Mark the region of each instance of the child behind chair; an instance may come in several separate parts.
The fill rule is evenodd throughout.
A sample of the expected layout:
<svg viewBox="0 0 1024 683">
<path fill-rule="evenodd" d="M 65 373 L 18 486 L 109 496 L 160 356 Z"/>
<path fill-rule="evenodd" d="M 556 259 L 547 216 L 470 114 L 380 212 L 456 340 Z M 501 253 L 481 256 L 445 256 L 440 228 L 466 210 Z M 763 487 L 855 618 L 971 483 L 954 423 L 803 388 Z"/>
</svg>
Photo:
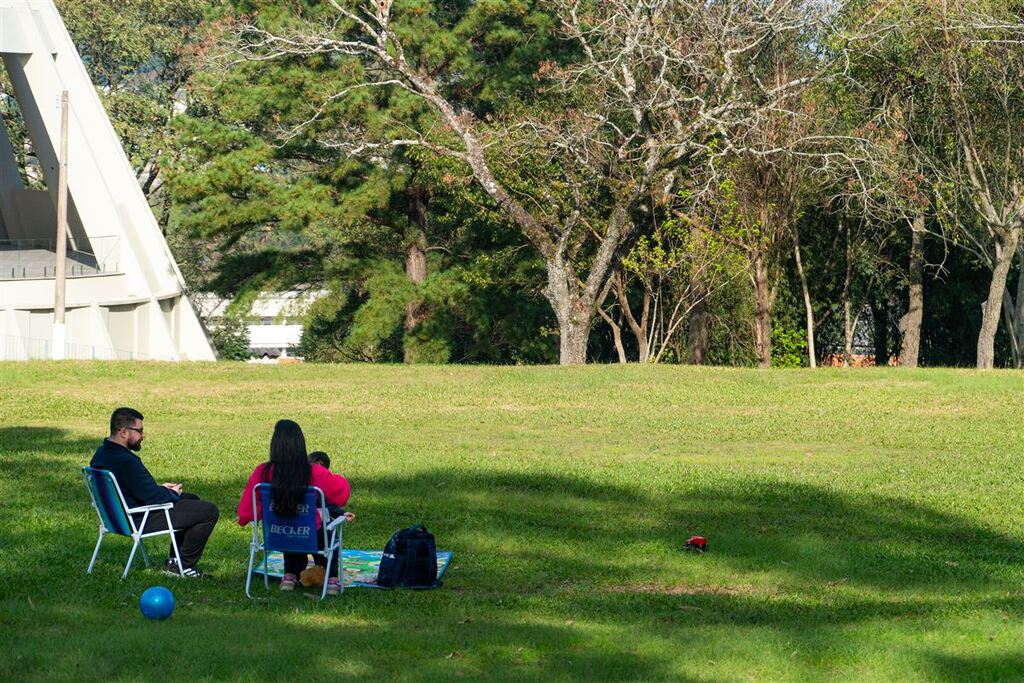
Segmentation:
<svg viewBox="0 0 1024 683">
<path fill-rule="evenodd" d="M 308 458 L 310 464 L 318 464 L 326 469 L 330 470 L 330 458 L 324 451 L 318 451 L 309 453 Z M 327 509 L 333 520 L 346 515 L 345 510 L 340 506 L 333 504 L 328 504 Z"/>
</svg>

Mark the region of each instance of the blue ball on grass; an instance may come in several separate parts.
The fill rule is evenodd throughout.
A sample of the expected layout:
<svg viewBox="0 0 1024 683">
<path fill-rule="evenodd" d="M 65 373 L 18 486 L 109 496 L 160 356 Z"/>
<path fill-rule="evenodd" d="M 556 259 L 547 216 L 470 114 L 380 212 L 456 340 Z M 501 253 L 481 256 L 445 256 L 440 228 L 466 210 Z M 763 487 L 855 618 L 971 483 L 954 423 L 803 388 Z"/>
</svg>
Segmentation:
<svg viewBox="0 0 1024 683">
<path fill-rule="evenodd" d="M 139 602 L 139 606 L 142 613 L 146 618 L 154 620 L 163 620 L 170 617 L 175 607 L 175 599 L 173 593 L 167 588 L 160 586 L 155 586 L 146 590 L 141 596 Z"/>
</svg>

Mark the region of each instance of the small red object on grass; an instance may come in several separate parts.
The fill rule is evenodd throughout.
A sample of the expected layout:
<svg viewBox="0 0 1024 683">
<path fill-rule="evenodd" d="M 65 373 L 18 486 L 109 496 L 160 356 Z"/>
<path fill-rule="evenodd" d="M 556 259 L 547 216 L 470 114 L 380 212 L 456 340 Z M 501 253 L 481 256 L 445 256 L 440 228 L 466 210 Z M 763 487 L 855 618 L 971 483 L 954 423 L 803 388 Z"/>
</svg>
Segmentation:
<svg viewBox="0 0 1024 683">
<path fill-rule="evenodd" d="M 684 548 L 684 549 L 703 553 L 707 551 L 707 540 L 701 536 L 691 536 L 686 542 Z"/>
</svg>

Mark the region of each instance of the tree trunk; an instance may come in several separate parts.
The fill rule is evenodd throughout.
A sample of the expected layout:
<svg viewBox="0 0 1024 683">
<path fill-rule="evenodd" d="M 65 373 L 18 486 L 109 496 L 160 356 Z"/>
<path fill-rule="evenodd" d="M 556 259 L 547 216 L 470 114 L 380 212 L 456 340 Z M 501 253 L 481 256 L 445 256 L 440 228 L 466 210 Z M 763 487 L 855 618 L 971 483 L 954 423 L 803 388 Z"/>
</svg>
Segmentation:
<svg viewBox="0 0 1024 683">
<path fill-rule="evenodd" d="M 165 238 L 167 237 L 167 230 L 170 218 L 170 214 L 172 206 L 171 192 L 165 192 L 161 194 L 160 201 L 160 210 L 158 220 L 161 231 Z"/>
<path fill-rule="evenodd" d="M 771 296 L 769 281 L 768 267 L 765 261 L 766 255 L 760 248 L 754 255 L 753 264 L 753 280 L 755 292 L 755 316 L 754 325 L 755 351 L 760 368 L 769 368 L 771 364 Z"/>
<path fill-rule="evenodd" d="M 408 241 L 405 264 L 405 271 L 408 279 L 417 286 L 423 285 L 427 277 L 426 246 L 426 230 L 428 217 L 426 193 L 420 188 L 412 188 L 408 193 L 408 213 L 410 220 L 415 227 L 411 233 Z M 423 302 L 417 298 L 406 305 L 403 329 L 407 334 L 426 318 Z M 404 351 L 404 363 L 413 363 L 413 350 L 408 346 Z"/>
<path fill-rule="evenodd" d="M 1015 334 L 1017 355 L 1016 358 L 1015 368 L 1020 369 L 1024 369 L 1024 250 L 1019 245 L 1020 255 L 1020 269 L 1018 275 L 1018 280 L 1016 301 L 1015 308 L 1016 313 L 1015 318 Z M 1018 239 L 1024 240 L 1024 236 Z"/>
<path fill-rule="evenodd" d="M 852 358 L 853 328 L 851 322 L 851 314 L 850 293 L 852 282 L 853 258 L 853 249 L 850 222 L 845 221 L 845 236 L 846 246 L 844 283 L 842 291 L 841 300 L 844 316 L 844 342 L 843 367 L 850 367 Z"/>
<path fill-rule="evenodd" d="M 625 364 L 628 362 L 626 356 L 622 340 L 621 325 L 613 320 L 604 310 L 599 307 L 598 312 L 612 330 L 614 344 L 617 354 L 619 364 Z"/>
<path fill-rule="evenodd" d="M 560 348 L 559 361 L 560 365 L 577 365 L 586 363 L 587 344 L 595 310 L 594 302 L 589 300 L 570 267 L 566 265 L 559 255 L 547 263 L 548 286 L 545 290 L 545 294 L 553 308 L 559 325 L 560 337 Z"/>
<path fill-rule="evenodd" d="M 622 315 L 617 323 L 604 309 L 604 303 L 611 287 L 613 283 L 611 279 L 609 279 L 597 303 L 596 308 L 598 314 L 602 317 L 612 330 L 614 343 L 620 364 L 627 364 L 627 359 L 622 341 L 621 326 Z"/>
<path fill-rule="evenodd" d="M 889 362 L 889 341 L 888 336 L 889 302 L 885 299 L 879 301 L 872 299 L 871 307 L 873 319 L 874 333 L 875 361 L 875 366 L 887 366 Z"/>
<path fill-rule="evenodd" d="M 405 270 L 408 280 L 417 285 L 424 285 L 427 275 L 427 267 L 424 237 L 421 233 L 416 239 L 408 244 L 405 265 Z M 419 314 L 421 306 L 421 302 L 415 301 L 409 304 L 406 309 L 405 324 L 406 331 L 411 330 L 420 320 Z"/>
<path fill-rule="evenodd" d="M 621 326 L 613 323 L 611 325 L 613 332 L 613 338 L 618 357 L 619 364 L 627 364 L 627 359 L 622 341 L 621 330 Z"/>
<path fill-rule="evenodd" d="M 709 338 L 709 331 L 708 288 L 700 272 L 695 272 L 691 278 L 689 292 L 692 305 L 688 323 L 687 352 L 687 363 L 694 365 L 703 365 L 707 362 Z M 698 249 L 703 249 L 705 245 L 703 232 L 696 222 L 691 226 L 691 237 Z"/>
<path fill-rule="evenodd" d="M 1016 303 L 1010 293 L 1010 288 L 1008 287 L 1004 290 L 1003 299 L 1002 313 L 1009 339 L 1011 355 L 1011 363 L 1013 368 L 1018 369 L 1021 367 L 1020 356 L 1020 349 L 1018 339 L 1016 320 Z"/>
<path fill-rule="evenodd" d="M 851 367 L 852 361 L 854 327 L 851 312 L 851 305 L 848 297 L 843 301 L 844 317 L 844 344 L 843 363 L 844 367 Z"/>
<path fill-rule="evenodd" d="M 912 238 L 908 273 L 909 287 L 909 300 L 907 313 L 900 320 L 899 327 L 902 337 L 898 363 L 904 367 L 917 367 L 919 362 L 920 334 L 923 315 L 923 293 L 924 233 L 924 215 L 919 215 L 914 218 L 912 226 Z"/>
<path fill-rule="evenodd" d="M 1020 266 L 1016 291 L 1016 299 L 1011 294 L 1008 287 L 1004 292 L 1004 301 L 1003 312 L 1010 339 L 1013 367 L 1017 369 L 1024 369 L 1024 245 L 1019 244 L 1018 248 L 1020 259 Z"/>
<path fill-rule="evenodd" d="M 799 236 L 799 231 L 797 225 L 793 223 L 794 249 L 795 260 L 799 278 L 801 283 L 802 292 L 806 315 L 806 331 L 808 346 L 809 366 L 816 369 L 815 334 L 815 326 L 814 315 L 810 297 L 806 275 L 802 265 Z"/>
<path fill-rule="evenodd" d="M 1024 245 L 1018 244 L 1020 265 L 1018 276 L 1017 292 L 1015 310 L 1016 311 L 1015 332 L 1017 355 L 1015 368 L 1020 369 L 1024 369 Z M 1024 234 L 1019 239 L 1024 241 Z"/>
<path fill-rule="evenodd" d="M 706 295 L 702 294 L 696 301 L 690 313 L 687 343 L 687 362 L 692 365 L 704 365 L 707 361 L 709 339 L 708 320 L 708 308 Z"/>
<path fill-rule="evenodd" d="M 613 277 L 613 284 L 622 313 L 636 340 L 638 348 L 638 361 L 642 364 L 649 362 L 650 347 L 648 339 L 648 333 L 649 315 L 651 298 L 649 289 L 645 287 L 640 321 L 638 322 L 632 312 L 628 299 L 623 278 L 621 272 L 617 272 Z"/>
<path fill-rule="evenodd" d="M 992 369 L 994 365 L 994 342 L 1001 315 L 1001 309 L 1009 271 L 1012 264 L 1020 237 L 1020 228 L 1009 231 L 1007 241 L 997 242 L 995 246 L 995 264 L 990 285 L 988 298 L 983 305 L 982 323 L 977 346 L 977 369 Z"/>
<path fill-rule="evenodd" d="M 586 354 L 591 324 L 591 320 L 578 315 L 571 316 L 566 320 L 559 320 L 560 336 L 560 349 L 559 364 L 564 365 L 582 365 L 586 363 Z"/>
<path fill-rule="evenodd" d="M 640 325 L 635 329 L 639 346 L 638 349 L 638 363 L 645 364 L 650 362 L 651 344 L 648 331 L 648 324 L 649 312 L 651 305 L 651 293 L 649 289 L 645 287 L 642 305 L 642 312 Z"/>
</svg>

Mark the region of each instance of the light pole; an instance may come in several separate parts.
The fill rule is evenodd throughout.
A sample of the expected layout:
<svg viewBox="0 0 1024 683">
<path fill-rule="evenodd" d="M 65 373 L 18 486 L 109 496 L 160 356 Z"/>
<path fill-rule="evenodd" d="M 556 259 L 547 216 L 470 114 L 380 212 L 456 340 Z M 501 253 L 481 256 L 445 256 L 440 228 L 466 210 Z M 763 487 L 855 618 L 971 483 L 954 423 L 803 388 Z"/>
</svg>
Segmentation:
<svg viewBox="0 0 1024 683">
<path fill-rule="evenodd" d="M 52 359 L 62 361 L 65 357 L 65 286 L 67 215 L 68 192 L 67 185 L 69 94 L 65 89 L 61 96 L 61 122 L 57 209 L 57 227 L 55 257 L 55 279 L 53 339 Z"/>
</svg>

